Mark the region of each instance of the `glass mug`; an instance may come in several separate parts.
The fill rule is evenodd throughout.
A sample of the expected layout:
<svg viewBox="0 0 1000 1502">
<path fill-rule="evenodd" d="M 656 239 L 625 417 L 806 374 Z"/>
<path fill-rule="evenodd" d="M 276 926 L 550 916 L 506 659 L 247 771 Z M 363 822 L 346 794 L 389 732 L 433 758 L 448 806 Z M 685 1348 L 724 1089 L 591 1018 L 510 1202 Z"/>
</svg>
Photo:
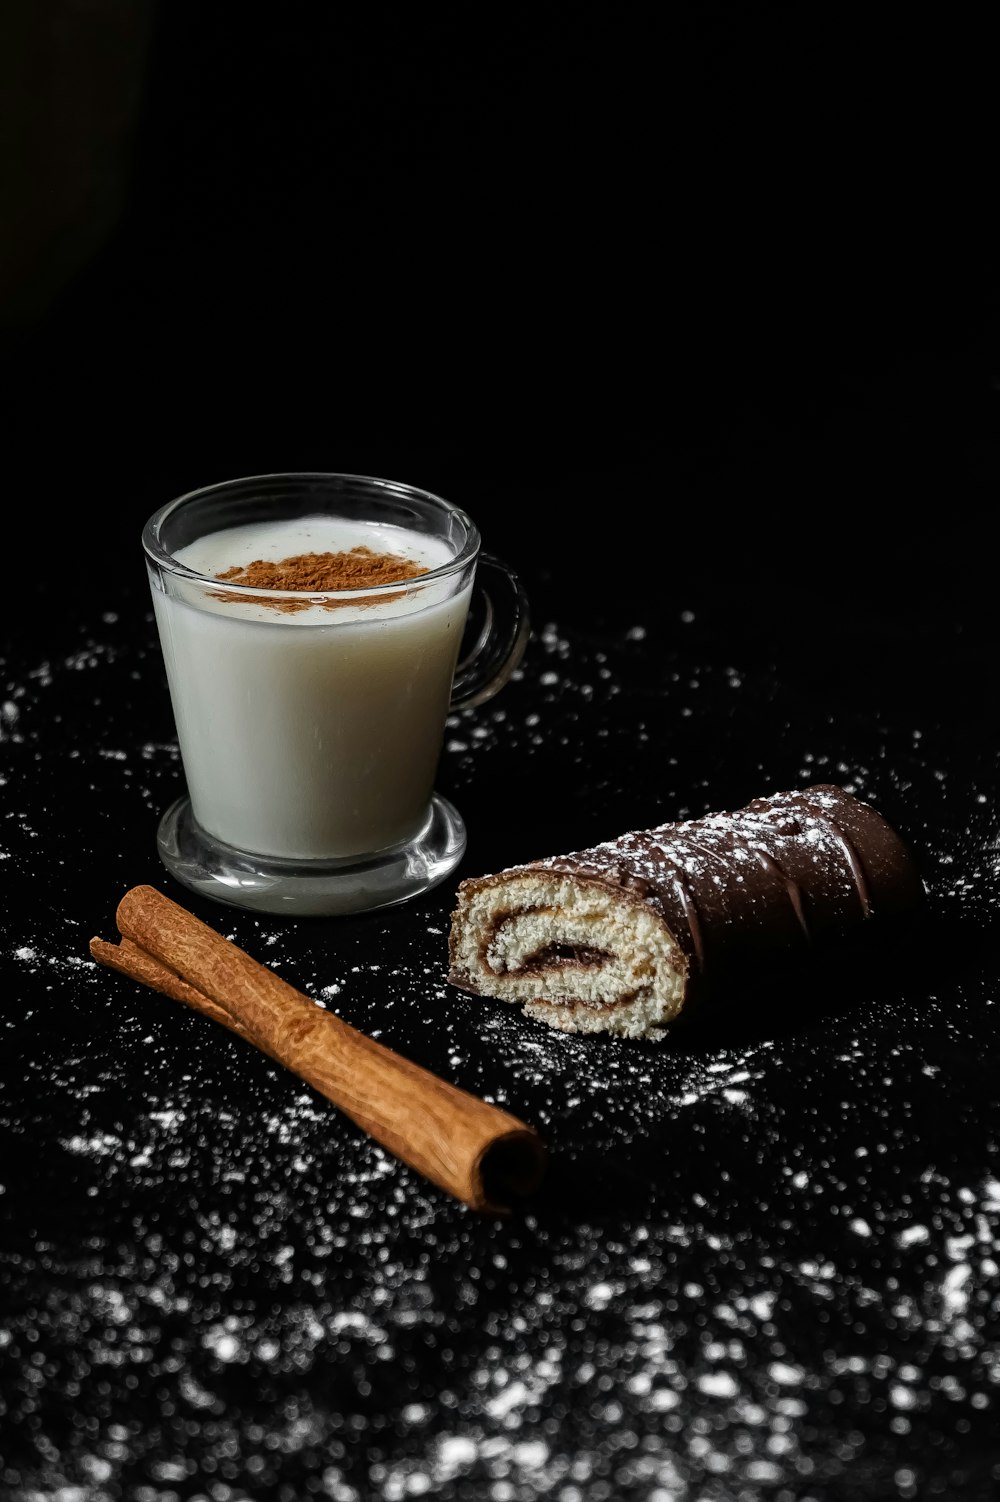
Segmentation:
<svg viewBox="0 0 1000 1502">
<path fill-rule="evenodd" d="M 180 495 L 157 510 L 143 527 L 142 541 L 186 788 L 158 822 L 157 845 L 163 864 L 182 884 L 203 895 L 243 908 L 282 914 L 346 914 L 397 904 L 439 883 L 456 867 L 466 848 L 466 829 L 460 813 L 434 789 L 448 714 L 484 703 L 506 684 L 523 656 L 529 633 L 528 602 L 517 575 L 505 562 L 482 550 L 479 528 L 463 509 L 429 492 L 385 479 L 337 473 L 286 473 L 232 479 Z M 411 575 L 359 586 L 346 573 L 332 590 L 310 579 L 306 588 L 274 588 L 266 565 L 291 567 L 301 556 L 333 554 L 404 562 Z"/>
</svg>

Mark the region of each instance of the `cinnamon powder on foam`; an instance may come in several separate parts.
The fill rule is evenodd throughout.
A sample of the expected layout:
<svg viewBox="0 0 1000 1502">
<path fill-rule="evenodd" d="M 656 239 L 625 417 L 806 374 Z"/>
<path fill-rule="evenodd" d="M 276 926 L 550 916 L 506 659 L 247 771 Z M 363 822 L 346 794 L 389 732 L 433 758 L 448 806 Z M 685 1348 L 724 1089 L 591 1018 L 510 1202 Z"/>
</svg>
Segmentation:
<svg viewBox="0 0 1000 1502">
<path fill-rule="evenodd" d="M 347 551 L 296 554 L 279 561 L 255 560 L 247 565 L 235 566 L 216 576 L 220 581 L 245 585 L 251 588 L 302 592 L 311 595 L 332 591 L 364 589 L 411 579 L 427 573 L 429 569 L 402 556 L 389 553 L 377 553 L 362 544 Z M 317 603 L 327 610 L 343 605 L 365 603 L 354 600 L 297 601 L 285 599 L 267 600 L 252 596 L 237 596 L 226 594 L 218 597 L 233 600 L 248 600 L 287 613 L 309 608 Z M 398 596 L 379 596 L 381 602 Z"/>
</svg>

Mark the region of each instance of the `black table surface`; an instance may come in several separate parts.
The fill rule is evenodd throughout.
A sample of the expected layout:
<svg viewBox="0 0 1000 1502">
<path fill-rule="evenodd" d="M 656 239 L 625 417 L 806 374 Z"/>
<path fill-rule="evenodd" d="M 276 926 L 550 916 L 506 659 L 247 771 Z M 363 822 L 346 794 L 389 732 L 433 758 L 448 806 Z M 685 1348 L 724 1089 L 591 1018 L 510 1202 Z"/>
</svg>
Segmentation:
<svg viewBox="0 0 1000 1502">
<path fill-rule="evenodd" d="M 515 549 L 524 518 L 508 535 L 532 601 L 532 634 L 519 672 L 494 701 L 449 720 L 438 785 L 464 813 L 470 839 L 460 870 L 434 890 L 396 909 L 349 918 L 274 919 L 203 901 L 176 884 L 157 860 L 155 823 L 183 784 L 137 539 L 95 593 L 71 595 L 54 615 L 46 582 L 17 609 L 1 659 L 3 1049 L 0 1053 L 0 1495 L 6 1500 L 283 1498 L 644 1499 L 989 1498 L 1000 1483 L 995 1407 L 1000 1300 L 997 962 L 997 776 L 987 612 L 919 584 L 866 594 L 862 570 L 838 596 L 839 559 L 798 593 L 711 588 L 712 570 L 646 574 L 644 588 L 583 589 L 579 563 L 561 573 L 552 550 Z M 753 976 L 696 1027 L 658 1044 L 564 1035 L 448 986 L 445 943 L 458 878 L 817 781 L 836 781 L 876 805 L 915 847 L 929 899 L 917 931 L 807 963 L 791 983 Z M 117 900 L 134 884 L 152 883 L 364 1032 L 537 1126 L 551 1150 L 543 1188 L 508 1218 L 482 1217 L 409 1170 L 297 1078 L 211 1022 L 91 962 L 90 937 L 114 938 Z"/>
</svg>

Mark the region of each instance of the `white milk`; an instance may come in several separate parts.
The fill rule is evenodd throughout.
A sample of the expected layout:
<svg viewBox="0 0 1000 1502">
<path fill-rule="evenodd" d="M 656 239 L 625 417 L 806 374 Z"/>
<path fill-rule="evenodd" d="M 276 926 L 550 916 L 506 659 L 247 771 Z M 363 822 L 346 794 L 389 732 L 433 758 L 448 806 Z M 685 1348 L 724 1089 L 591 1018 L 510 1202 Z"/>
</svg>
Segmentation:
<svg viewBox="0 0 1000 1502">
<path fill-rule="evenodd" d="M 187 786 L 196 820 L 213 837 L 246 852 L 295 860 L 351 857 L 373 852 L 412 838 L 426 816 L 435 778 L 456 662 L 469 605 L 471 579 L 459 590 L 454 577 L 425 584 L 418 580 L 398 585 L 399 596 L 383 603 L 282 613 L 263 605 L 213 599 L 209 585 L 172 580 L 169 596 L 154 584 L 153 599 Z M 453 555 L 444 541 L 396 527 L 319 516 L 243 526 L 209 535 L 175 553 L 179 563 L 211 576 L 258 559 L 277 561 L 300 553 L 345 551 L 359 545 L 407 557 L 430 569 L 449 562 Z"/>
</svg>

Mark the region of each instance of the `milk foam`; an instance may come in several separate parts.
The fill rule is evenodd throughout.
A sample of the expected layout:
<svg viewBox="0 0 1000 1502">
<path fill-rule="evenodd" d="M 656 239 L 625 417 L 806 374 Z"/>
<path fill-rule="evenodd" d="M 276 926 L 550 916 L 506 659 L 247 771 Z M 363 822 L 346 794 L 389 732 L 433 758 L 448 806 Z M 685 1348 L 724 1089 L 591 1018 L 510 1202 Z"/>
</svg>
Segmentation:
<svg viewBox="0 0 1000 1502">
<path fill-rule="evenodd" d="M 209 534 L 172 554 L 178 562 L 201 575 L 216 577 L 234 567 L 243 568 L 255 561 L 277 562 L 299 554 L 349 551 L 358 547 L 403 557 L 431 571 L 451 562 L 455 554 L 445 540 L 389 524 L 348 520 L 330 516 L 318 515 L 242 525 Z M 197 602 L 201 609 L 219 609 L 246 619 L 275 621 L 279 614 L 272 606 L 253 604 L 250 591 L 235 586 L 227 598 L 225 589 L 205 598 L 199 590 Z M 381 612 L 391 607 L 393 615 L 426 608 L 432 598 L 445 599 L 452 587 L 445 582 L 443 588 L 399 596 L 396 590 L 383 590 L 396 596 L 390 603 L 376 606 Z M 306 625 L 330 619 L 331 611 L 317 606 L 279 615 L 283 625 Z M 338 623 L 368 618 L 374 606 L 368 601 L 364 605 L 339 604 L 336 611 Z M 190 591 L 181 585 L 182 594 L 192 599 Z"/>
</svg>

